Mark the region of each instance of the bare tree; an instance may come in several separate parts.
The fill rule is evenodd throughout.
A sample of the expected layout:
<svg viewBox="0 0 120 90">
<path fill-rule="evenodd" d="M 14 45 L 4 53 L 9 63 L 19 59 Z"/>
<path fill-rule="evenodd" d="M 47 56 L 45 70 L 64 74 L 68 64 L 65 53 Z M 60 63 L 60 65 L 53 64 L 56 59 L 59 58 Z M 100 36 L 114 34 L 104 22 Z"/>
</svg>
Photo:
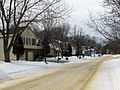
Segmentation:
<svg viewBox="0 0 120 90">
<path fill-rule="evenodd" d="M 104 21 L 103 22 L 103 18 L 101 18 L 102 16 L 95 18 L 90 12 L 89 20 L 87 24 L 88 26 L 98 32 L 106 38 L 106 39 L 111 40 L 112 39 L 111 35 L 112 37 L 110 29 L 108 28 L 110 27 L 106 27 L 106 25 Z M 110 37 L 111 37 L 111 38 L 110 39 Z"/>
<path fill-rule="evenodd" d="M 56 7 L 51 7 L 45 11 L 42 15 L 42 18 L 41 23 L 43 27 L 44 31 L 44 45 L 43 45 L 44 47 L 43 52 L 44 50 L 45 63 L 47 64 L 46 58 L 48 53 L 49 53 L 48 50 L 50 38 L 51 39 L 53 38 L 50 36 L 53 36 L 52 30 L 59 22 L 60 24 L 60 20 L 63 20 L 67 15 L 68 17 L 69 11 L 70 11 L 68 7 L 67 7 L 62 3 L 63 4 L 58 3 L 60 4 L 55 6 Z"/>
<path fill-rule="evenodd" d="M 98 17 L 93 16 L 92 13 L 88 13 L 90 14 L 88 22 L 88 26 L 94 29 L 105 37 L 107 40 L 112 41 L 116 40 L 119 41 L 120 39 L 120 11 L 119 13 L 120 9 L 120 1 L 118 0 L 104 0 L 103 3 L 103 7 L 106 8 L 106 12 L 103 13 L 105 14 L 99 14 Z"/>
<path fill-rule="evenodd" d="M 64 42 L 68 41 L 68 34 L 71 28 L 69 24 L 67 23 L 62 23 L 62 25 L 58 25 L 54 27 L 53 28 L 50 32 L 51 32 L 51 39 L 54 39 L 59 40 Z"/>
<path fill-rule="evenodd" d="M 76 25 L 75 27 L 74 25 L 74 30 L 72 38 L 72 42 L 76 49 L 76 55 L 79 56 L 77 55 L 82 55 L 82 46 L 86 45 L 85 44 L 85 40 L 84 33 L 83 32 L 81 27 L 81 29 L 77 29 Z"/>
<path fill-rule="evenodd" d="M 48 53 L 49 53 L 49 32 L 52 28 L 54 23 L 53 24 L 54 19 L 53 16 L 53 12 L 52 11 L 48 9 L 46 12 L 45 11 L 43 17 L 42 22 L 44 30 L 44 37 L 43 35 L 44 39 L 42 45 L 43 43 L 43 52 L 45 59 L 45 63 L 47 64 L 46 58 Z"/>
<path fill-rule="evenodd" d="M 114 53 L 118 53 L 120 52 L 116 50 L 119 48 L 120 42 L 120 1 L 118 0 L 104 0 L 103 3 L 103 7 L 107 10 L 103 13 L 105 14 L 99 14 L 98 17 L 94 18 L 96 17 L 94 16 L 90 13 L 89 21 L 88 22 L 88 26 L 94 29 L 101 34 L 107 39 L 109 43 L 103 48 L 106 48 L 110 50 L 108 51 Z"/>
<path fill-rule="evenodd" d="M 4 52 L 5 58 L 5 62 L 10 62 L 10 51 L 13 45 L 13 42 L 15 39 L 16 34 L 20 32 L 19 26 L 20 27 L 24 27 L 24 31 L 31 23 L 37 22 L 40 22 L 42 19 L 42 17 L 41 17 L 44 12 L 50 8 L 54 7 L 54 6 L 62 1 L 63 0 L 3 0 L 2 4 L 1 2 L 0 4 L 1 8 L 0 23 L 1 21 L 0 30 L 3 36 Z M 9 39 L 10 33 L 11 27 L 13 31 L 12 38 L 11 40 Z"/>
</svg>

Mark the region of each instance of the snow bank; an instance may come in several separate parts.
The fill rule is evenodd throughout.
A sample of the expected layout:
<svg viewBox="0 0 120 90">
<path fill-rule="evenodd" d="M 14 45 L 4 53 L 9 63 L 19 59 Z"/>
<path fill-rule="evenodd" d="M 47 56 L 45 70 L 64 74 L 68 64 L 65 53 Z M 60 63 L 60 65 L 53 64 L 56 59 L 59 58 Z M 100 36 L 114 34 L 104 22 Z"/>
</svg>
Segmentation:
<svg viewBox="0 0 120 90">
<path fill-rule="evenodd" d="M 72 63 L 70 62 L 77 62 L 82 60 L 83 58 L 80 59 L 75 56 L 70 56 L 72 57 L 67 57 L 68 59 L 67 61 L 65 56 L 64 58 L 63 56 L 63 58 L 59 57 L 60 58 L 62 58 L 60 60 L 60 61 Z M 58 61 L 58 58 L 57 56 L 56 58 L 54 57 L 50 57 L 52 58 L 47 58 L 47 61 Z"/>
<path fill-rule="evenodd" d="M 96 90 L 120 90 L 120 59 L 115 59 L 108 61 L 104 62 L 101 68 L 99 74 L 98 72 L 99 78 L 96 79 L 94 83 L 95 89 Z"/>
<path fill-rule="evenodd" d="M 116 55 L 112 56 L 114 57 L 120 57 L 120 54 Z"/>
</svg>

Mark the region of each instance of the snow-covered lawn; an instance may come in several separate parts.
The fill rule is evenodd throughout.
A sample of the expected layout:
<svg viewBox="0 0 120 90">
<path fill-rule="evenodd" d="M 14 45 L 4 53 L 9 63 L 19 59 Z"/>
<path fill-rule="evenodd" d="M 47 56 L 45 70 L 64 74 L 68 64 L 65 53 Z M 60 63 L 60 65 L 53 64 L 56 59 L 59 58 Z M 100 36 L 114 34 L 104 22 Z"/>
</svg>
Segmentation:
<svg viewBox="0 0 120 90">
<path fill-rule="evenodd" d="M 0 78 L 5 78 L 11 75 L 13 75 L 20 74 L 28 72 L 32 72 L 36 70 L 42 69 L 46 69 L 51 68 L 56 66 L 60 66 L 62 64 L 52 63 L 46 64 L 43 62 L 34 62 L 30 61 L 32 62 L 28 61 L 11 61 L 13 62 L 9 63 L 0 62 Z"/>
<path fill-rule="evenodd" d="M 96 57 L 85 57 L 80 59 L 75 56 L 71 56 L 73 57 L 68 57 L 68 60 L 65 59 L 65 57 L 60 60 L 60 61 L 64 61 L 66 62 L 62 63 L 48 62 L 52 60 L 53 61 L 57 61 L 57 58 L 52 57 L 54 58 L 47 58 L 48 64 L 45 64 L 44 60 L 43 62 L 35 61 L 21 61 L 23 60 L 17 61 L 13 61 L 10 63 L 6 63 L 2 61 L 0 61 L 0 79 L 10 77 L 8 76 L 22 74 L 24 73 L 31 72 L 38 70 L 48 69 L 62 66 L 73 63 L 78 63 L 87 59 L 94 58 Z"/>
<path fill-rule="evenodd" d="M 0 79 L 9 77 L 9 76 L 13 75 L 20 74 L 28 72 L 32 72 L 36 70 L 47 69 L 53 68 L 65 65 L 65 64 L 72 63 L 80 62 L 80 61 L 84 59 L 78 59 L 77 57 L 73 56 L 74 57 L 69 57 L 69 60 L 66 60 L 64 56 L 63 60 L 62 58 L 61 61 L 68 61 L 65 63 L 60 63 L 48 62 L 48 64 L 45 64 L 45 62 L 33 61 L 21 61 L 23 60 L 17 61 L 13 61 L 10 63 L 6 63 L 2 61 L 0 61 Z M 47 62 L 48 61 L 50 60 L 57 61 L 57 57 L 56 59 L 54 58 L 47 58 Z"/>
<path fill-rule="evenodd" d="M 120 59 L 113 59 L 108 61 L 107 61 L 103 63 L 97 73 L 97 77 L 96 78 L 94 82 L 93 80 L 93 84 L 92 84 L 94 88 L 92 89 L 95 90 L 120 90 Z M 120 55 L 116 55 L 113 57 L 117 57 L 120 56 Z"/>
</svg>

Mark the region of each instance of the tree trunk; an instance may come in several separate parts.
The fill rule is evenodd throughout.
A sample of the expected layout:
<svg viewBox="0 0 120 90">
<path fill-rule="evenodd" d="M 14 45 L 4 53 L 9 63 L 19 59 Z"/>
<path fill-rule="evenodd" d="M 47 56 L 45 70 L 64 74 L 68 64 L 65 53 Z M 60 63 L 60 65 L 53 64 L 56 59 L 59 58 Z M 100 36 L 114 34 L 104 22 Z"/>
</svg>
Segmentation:
<svg viewBox="0 0 120 90">
<path fill-rule="evenodd" d="M 19 59 L 19 54 L 17 54 L 17 62 Z"/>
<path fill-rule="evenodd" d="M 48 64 L 46 58 L 47 57 L 46 46 L 45 47 L 44 55 L 45 57 L 45 63 Z"/>
<path fill-rule="evenodd" d="M 90 57 L 92 57 L 92 51 L 90 47 Z"/>
<path fill-rule="evenodd" d="M 47 63 L 46 56 L 46 52 L 44 52 L 45 60 L 46 65 Z"/>
<path fill-rule="evenodd" d="M 10 59 L 10 51 L 5 51 L 4 54 L 5 59 L 4 62 L 11 62 Z"/>
</svg>

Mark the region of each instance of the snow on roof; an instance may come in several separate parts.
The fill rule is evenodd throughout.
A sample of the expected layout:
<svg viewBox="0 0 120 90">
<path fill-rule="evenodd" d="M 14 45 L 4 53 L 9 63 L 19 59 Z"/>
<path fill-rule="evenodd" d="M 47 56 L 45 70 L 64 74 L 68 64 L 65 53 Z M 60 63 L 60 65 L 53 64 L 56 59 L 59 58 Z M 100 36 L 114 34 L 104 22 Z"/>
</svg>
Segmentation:
<svg viewBox="0 0 120 90">
<path fill-rule="evenodd" d="M 54 48 L 53 44 L 49 44 L 50 48 Z"/>
<path fill-rule="evenodd" d="M 56 50 L 61 50 L 61 49 L 52 44 L 49 44 L 50 48 L 52 48 Z"/>
</svg>

